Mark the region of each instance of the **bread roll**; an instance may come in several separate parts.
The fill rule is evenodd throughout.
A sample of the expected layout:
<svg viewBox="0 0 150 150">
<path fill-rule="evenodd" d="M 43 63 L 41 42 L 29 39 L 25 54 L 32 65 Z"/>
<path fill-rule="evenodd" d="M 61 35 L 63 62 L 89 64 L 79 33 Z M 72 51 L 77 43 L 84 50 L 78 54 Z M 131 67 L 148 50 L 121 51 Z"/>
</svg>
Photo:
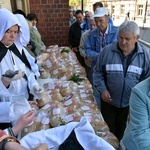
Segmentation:
<svg viewBox="0 0 150 150">
<path fill-rule="evenodd" d="M 109 131 L 105 132 L 102 132 L 96 131 L 96 135 L 97 135 L 106 141 L 110 144 L 116 149 L 118 149 L 119 145 L 119 142 L 115 135 Z"/>
<path fill-rule="evenodd" d="M 106 122 L 104 122 L 101 118 L 99 114 L 95 115 L 92 116 L 92 120 L 91 124 L 95 131 L 99 131 L 104 132 L 109 131 L 108 124 L 107 126 Z"/>
<path fill-rule="evenodd" d="M 49 53 L 41 53 L 37 58 L 37 62 L 40 63 L 41 63 L 47 60 L 49 56 Z"/>
<path fill-rule="evenodd" d="M 53 101 L 62 101 L 63 99 L 63 97 L 60 92 L 60 89 L 54 89 L 51 94 L 51 97 Z"/>
<path fill-rule="evenodd" d="M 70 86 L 70 82 L 63 82 L 65 83 L 61 86 L 60 90 L 60 94 L 61 92 L 62 96 L 65 96 L 71 93 L 72 91 L 72 90 Z"/>
<path fill-rule="evenodd" d="M 62 54 L 61 52 L 61 57 L 64 59 L 68 59 L 69 58 L 69 54 L 67 52 L 63 52 Z"/>
<path fill-rule="evenodd" d="M 38 105 L 39 107 L 43 107 L 45 105 L 49 102 L 51 101 L 51 97 L 49 95 L 47 91 L 44 91 L 42 96 L 41 99 L 37 100 Z"/>
<path fill-rule="evenodd" d="M 21 137 L 23 137 L 29 133 L 35 132 L 36 130 L 36 123 L 34 121 L 31 125 L 24 128 L 21 133 Z"/>
<path fill-rule="evenodd" d="M 44 79 L 48 78 L 49 75 L 47 71 L 43 68 L 42 68 L 39 70 L 40 74 L 40 78 Z"/>
<path fill-rule="evenodd" d="M 41 124 L 41 130 L 45 130 L 50 128 L 50 121 L 49 117 L 44 117 L 41 122 L 42 126 Z"/>
<path fill-rule="evenodd" d="M 57 82 L 49 82 L 44 84 L 44 89 L 47 90 L 53 90 L 58 88 Z"/>
</svg>

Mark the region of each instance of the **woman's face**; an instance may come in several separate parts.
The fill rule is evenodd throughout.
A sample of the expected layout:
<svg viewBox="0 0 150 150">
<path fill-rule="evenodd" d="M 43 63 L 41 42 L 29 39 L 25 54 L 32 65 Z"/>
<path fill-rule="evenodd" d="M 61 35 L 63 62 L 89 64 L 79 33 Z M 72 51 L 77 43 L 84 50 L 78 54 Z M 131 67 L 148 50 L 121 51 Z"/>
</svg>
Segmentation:
<svg viewBox="0 0 150 150">
<path fill-rule="evenodd" d="M 33 27 L 37 25 L 37 20 L 35 19 L 31 21 Z"/>
<path fill-rule="evenodd" d="M 1 41 L 4 45 L 8 46 L 13 44 L 18 34 L 19 30 L 19 26 L 17 25 L 15 25 L 13 26 L 6 31 Z"/>
</svg>

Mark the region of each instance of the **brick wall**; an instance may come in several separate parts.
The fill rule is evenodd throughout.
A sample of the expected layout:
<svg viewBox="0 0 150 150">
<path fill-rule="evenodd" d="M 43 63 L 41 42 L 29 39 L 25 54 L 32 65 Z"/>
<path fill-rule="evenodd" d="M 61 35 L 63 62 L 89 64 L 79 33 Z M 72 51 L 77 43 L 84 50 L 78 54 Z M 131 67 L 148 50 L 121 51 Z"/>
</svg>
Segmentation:
<svg viewBox="0 0 150 150">
<path fill-rule="evenodd" d="M 38 18 L 38 29 L 42 37 L 42 39 L 46 46 L 48 46 L 51 44 L 57 44 L 60 46 L 69 46 L 68 41 L 69 23 L 68 19 L 69 11 L 68 13 L 69 7 L 69 1 L 67 0 L 30 0 L 30 12 L 33 13 L 37 14 Z"/>
</svg>

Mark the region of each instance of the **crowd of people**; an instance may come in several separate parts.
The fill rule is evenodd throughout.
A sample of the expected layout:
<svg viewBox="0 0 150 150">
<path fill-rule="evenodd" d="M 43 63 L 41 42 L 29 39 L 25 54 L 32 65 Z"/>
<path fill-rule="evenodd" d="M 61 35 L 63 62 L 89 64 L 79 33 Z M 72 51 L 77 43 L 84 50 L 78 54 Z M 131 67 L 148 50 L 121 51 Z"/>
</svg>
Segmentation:
<svg viewBox="0 0 150 150">
<path fill-rule="evenodd" d="M 73 50 L 82 66 L 86 68 L 87 76 L 93 87 L 93 94 L 96 102 L 100 109 L 105 122 L 107 123 L 110 130 L 118 139 L 120 142 L 120 149 L 125 149 L 129 150 L 136 149 L 148 149 L 150 144 L 149 140 L 150 120 L 149 111 L 150 113 L 150 96 L 149 92 L 150 74 L 150 55 L 147 49 L 140 43 L 138 41 L 140 37 L 140 28 L 134 21 L 130 21 L 127 19 L 118 27 L 114 26 L 109 14 L 108 9 L 104 7 L 101 2 L 93 3 L 93 12 L 86 11 L 84 16 L 83 10 L 69 10 L 69 43 L 72 50 Z M 23 150 L 27 149 L 20 145 L 16 138 L 17 134 L 26 126 L 32 122 L 34 117 L 34 113 L 31 109 L 32 102 L 28 101 L 34 98 L 35 100 L 40 98 L 43 92 L 43 87 L 40 86 L 36 79 L 39 75 L 38 66 L 36 62 L 36 57 L 40 55 L 42 51 L 46 48 L 41 39 L 41 36 L 37 28 L 38 19 L 36 14 L 31 13 L 26 16 L 24 12 L 19 9 L 12 13 L 4 8 L 0 8 L 0 74 L 1 78 L 0 83 L 1 88 L 0 93 L 0 107 L 1 111 L 0 116 L 0 138 L 4 137 L 0 142 L 0 149 L 12 150 L 13 149 Z M 23 103 L 27 109 L 25 113 L 20 115 L 14 123 L 9 112 L 12 104 L 16 104 L 19 102 Z M 41 144 L 34 149 L 37 150 L 42 146 L 42 150 L 47 149 L 47 145 L 43 145 Z M 12 139 L 12 142 L 8 142 L 8 139 Z"/>
<path fill-rule="evenodd" d="M 133 21 L 129 21 L 129 13 L 127 13 L 127 17 L 124 21 L 118 28 L 113 25 L 113 20 L 111 19 L 107 8 L 105 8 L 101 2 L 97 2 L 93 4 L 93 10 L 94 14 L 90 18 L 88 24 L 86 15 L 89 11 L 86 11 L 84 17 L 82 15 L 82 25 L 84 21 L 85 26 L 90 23 L 91 26 L 89 30 L 83 31 L 81 27 L 81 22 L 77 21 L 70 27 L 69 34 L 69 41 L 71 38 L 76 40 L 69 44 L 75 52 L 80 54 L 85 63 L 84 66 L 87 72 L 87 76 L 93 87 L 93 93 L 96 101 L 102 113 L 103 118 L 108 125 L 112 133 L 117 137 L 121 144 L 123 148 L 128 150 L 137 149 L 148 149 L 150 143 L 148 138 L 149 132 L 149 104 L 148 99 L 150 98 L 148 93 L 149 91 L 148 85 L 149 87 L 150 65 L 150 55 L 147 49 L 138 41 L 140 37 L 140 29 L 138 25 Z M 72 31 L 72 27 L 76 24 L 78 24 L 78 29 L 80 29 L 80 32 L 74 34 Z M 93 22 L 95 22 L 95 27 L 92 28 Z M 77 43 L 76 46 L 72 44 Z M 76 57 L 80 60 L 82 58 Z M 74 33 L 76 30 L 74 28 Z"/>
</svg>

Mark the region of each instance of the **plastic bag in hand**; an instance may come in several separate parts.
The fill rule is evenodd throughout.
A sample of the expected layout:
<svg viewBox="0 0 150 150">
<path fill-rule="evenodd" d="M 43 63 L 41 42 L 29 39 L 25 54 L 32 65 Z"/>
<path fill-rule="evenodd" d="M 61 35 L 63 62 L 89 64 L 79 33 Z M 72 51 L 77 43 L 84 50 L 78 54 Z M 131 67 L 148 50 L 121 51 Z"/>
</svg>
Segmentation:
<svg viewBox="0 0 150 150">
<path fill-rule="evenodd" d="M 17 96 L 19 97 L 14 97 L 14 99 L 12 103 L 11 103 L 9 115 L 11 122 L 12 120 L 12 125 L 15 125 L 17 120 L 24 114 L 28 112 L 30 110 L 32 110 L 30 105 L 26 99 L 27 98 L 25 98 L 22 96 Z"/>
<path fill-rule="evenodd" d="M 40 99 L 42 97 L 44 90 L 41 86 L 37 85 L 36 85 L 33 87 L 34 91 L 34 96 L 38 99 Z"/>
<path fill-rule="evenodd" d="M 11 82 L 19 79 L 23 77 L 25 73 L 23 72 L 25 71 L 17 70 L 19 71 L 7 70 L 5 74 L 3 75 L 3 79 L 8 82 Z"/>
</svg>

